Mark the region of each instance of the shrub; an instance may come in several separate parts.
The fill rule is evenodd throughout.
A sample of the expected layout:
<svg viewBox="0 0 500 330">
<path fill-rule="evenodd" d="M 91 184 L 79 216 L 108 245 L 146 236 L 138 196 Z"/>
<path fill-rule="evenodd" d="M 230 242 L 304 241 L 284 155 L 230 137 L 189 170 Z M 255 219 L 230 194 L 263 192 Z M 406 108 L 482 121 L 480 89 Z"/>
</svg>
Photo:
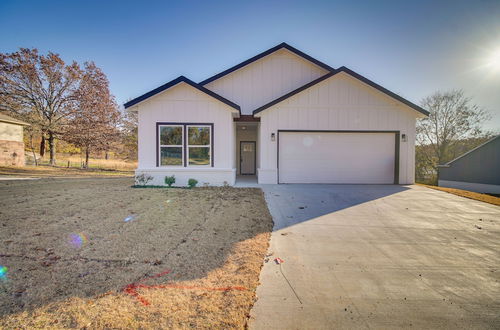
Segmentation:
<svg viewBox="0 0 500 330">
<path fill-rule="evenodd" d="M 191 178 L 188 180 L 188 184 L 189 188 L 191 188 L 195 187 L 198 183 L 199 182 L 195 179 Z"/>
<path fill-rule="evenodd" d="M 135 181 L 136 185 L 143 186 L 147 185 L 153 178 L 151 175 L 146 174 L 142 173 L 144 174 L 136 175 L 135 177 Z"/>
<path fill-rule="evenodd" d="M 172 184 L 174 184 L 176 180 L 175 179 L 175 175 L 171 175 L 173 176 L 166 176 L 164 182 L 165 180 L 165 184 L 167 184 L 169 188 L 170 186 L 171 188 Z"/>
</svg>

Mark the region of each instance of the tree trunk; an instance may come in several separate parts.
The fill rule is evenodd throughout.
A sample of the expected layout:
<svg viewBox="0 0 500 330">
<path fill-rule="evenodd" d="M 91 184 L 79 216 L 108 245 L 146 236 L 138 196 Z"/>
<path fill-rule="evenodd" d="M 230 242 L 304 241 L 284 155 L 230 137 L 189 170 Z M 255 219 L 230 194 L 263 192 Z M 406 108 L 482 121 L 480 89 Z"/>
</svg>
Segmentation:
<svg viewBox="0 0 500 330">
<path fill-rule="evenodd" d="M 45 153 L 45 137 L 42 132 L 40 147 L 40 156 L 43 157 Z"/>
<path fill-rule="evenodd" d="M 89 157 L 90 151 L 89 153 L 89 149 L 87 146 L 85 153 L 85 168 L 89 169 L 88 168 L 89 161 Z"/>
<path fill-rule="evenodd" d="M 50 165 L 55 166 L 56 164 L 56 157 L 55 142 L 55 138 L 53 133 L 49 131 L 49 137 L 48 139 L 50 151 Z"/>
<path fill-rule="evenodd" d="M 30 139 L 30 146 L 32 150 L 32 152 L 34 159 L 35 166 L 38 166 L 38 164 L 37 160 L 34 146 L 33 141 L 33 133 L 31 130 Z"/>
<path fill-rule="evenodd" d="M 109 159 L 109 155 L 107 149 L 105 152 L 105 159 L 108 160 Z"/>
</svg>

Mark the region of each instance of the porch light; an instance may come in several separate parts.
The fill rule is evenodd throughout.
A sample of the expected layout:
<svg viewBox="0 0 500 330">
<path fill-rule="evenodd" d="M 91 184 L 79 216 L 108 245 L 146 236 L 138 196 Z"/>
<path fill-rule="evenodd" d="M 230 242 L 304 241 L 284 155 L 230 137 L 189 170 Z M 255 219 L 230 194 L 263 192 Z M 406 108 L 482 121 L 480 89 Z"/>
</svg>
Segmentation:
<svg viewBox="0 0 500 330">
<path fill-rule="evenodd" d="M 406 134 L 402 134 L 401 137 L 402 142 L 407 142 L 407 138 Z"/>
<path fill-rule="evenodd" d="M 271 141 L 275 141 L 275 133 L 271 133 Z"/>
<path fill-rule="evenodd" d="M 242 126 L 241 128 L 242 130 L 246 130 L 247 127 L 246 126 Z"/>
</svg>

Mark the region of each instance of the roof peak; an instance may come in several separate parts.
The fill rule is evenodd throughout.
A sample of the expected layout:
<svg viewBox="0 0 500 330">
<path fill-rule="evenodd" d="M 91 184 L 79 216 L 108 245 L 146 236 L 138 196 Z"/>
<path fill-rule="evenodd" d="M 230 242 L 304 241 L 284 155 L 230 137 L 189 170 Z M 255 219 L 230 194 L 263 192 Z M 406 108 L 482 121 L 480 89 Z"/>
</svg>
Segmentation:
<svg viewBox="0 0 500 330">
<path fill-rule="evenodd" d="M 208 89 L 202 86 L 191 80 L 183 75 L 181 75 L 174 79 L 134 99 L 125 103 L 123 107 L 128 108 L 145 100 L 174 86 L 182 82 L 187 83 L 187 84 L 212 97 L 241 112 L 240 106 L 231 101 Z"/>
<path fill-rule="evenodd" d="M 211 82 L 219 79 L 235 71 L 256 61 L 279 50 L 284 48 L 298 56 L 330 72 L 335 70 L 335 69 L 324 63 L 299 50 L 293 47 L 285 42 L 279 44 L 244 61 L 209 78 L 204 80 L 199 83 L 201 85 L 205 85 Z"/>
</svg>

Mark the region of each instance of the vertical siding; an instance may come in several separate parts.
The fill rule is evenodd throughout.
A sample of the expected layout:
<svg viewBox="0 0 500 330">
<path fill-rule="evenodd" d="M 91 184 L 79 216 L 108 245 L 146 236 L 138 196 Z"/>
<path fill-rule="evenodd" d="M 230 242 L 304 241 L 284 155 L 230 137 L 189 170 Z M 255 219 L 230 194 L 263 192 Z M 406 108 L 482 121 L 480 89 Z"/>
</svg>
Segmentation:
<svg viewBox="0 0 500 330">
<path fill-rule="evenodd" d="M 204 86 L 241 106 L 242 114 L 251 114 L 253 110 L 327 73 L 326 70 L 284 49 L 282 49 L 267 56 Z"/>
<path fill-rule="evenodd" d="M 142 103 L 137 106 L 139 123 L 138 138 L 139 169 L 152 168 L 156 167 L 156 122 L 181 122 L 214 123 L 214 168 L 234 169 L 234 149 L 235 143 L 233 122 L 231 108 L 186 84 L 182 83 Z"/>
<path fill-rule="evenodd" d="M 407 135 L 407 142 L 400 142 L 400 173 L 399 180 L 401 184 L 414 183 L 415 125 L 417 114 L 393 99 L 345 74 L 338 74 L 268 109 L 261 113 L 260 149 L 261 155 L 260 169 L 264 171 L 277 171 L 277 142 L 271 142 L 271 133 L 276 133 L 280 129 L 315 130 L 395 130 Z"/>
</svg>

